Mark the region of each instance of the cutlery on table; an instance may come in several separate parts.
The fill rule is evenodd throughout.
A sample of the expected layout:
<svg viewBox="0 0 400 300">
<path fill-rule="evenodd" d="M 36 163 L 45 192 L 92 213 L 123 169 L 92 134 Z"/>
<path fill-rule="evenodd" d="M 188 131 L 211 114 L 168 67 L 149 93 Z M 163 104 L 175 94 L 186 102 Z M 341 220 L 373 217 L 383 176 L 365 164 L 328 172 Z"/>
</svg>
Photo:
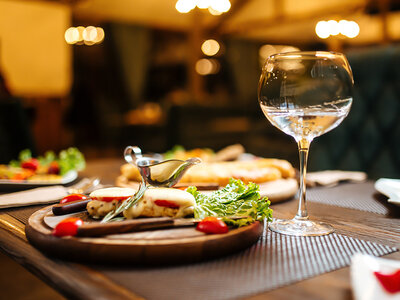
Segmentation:
<svg viewBox="0 0 400 300">
<path fill-rule="evenodd" d="M 12 193 L 5 194 L 0 196 L 0 208 L 6 208 L 13 207 L 26 206 L 40 204 L 53 203 L 58 201 L 64 197 L 72 193 L 89 193 L 95 189 L 102 187 L 98 178 L 94 177 L 95 178 L 85 178 L 80 181 L 72 186 L 68 187 L 60 185 L 49 186 L 36 188 Z"/>
</svg>

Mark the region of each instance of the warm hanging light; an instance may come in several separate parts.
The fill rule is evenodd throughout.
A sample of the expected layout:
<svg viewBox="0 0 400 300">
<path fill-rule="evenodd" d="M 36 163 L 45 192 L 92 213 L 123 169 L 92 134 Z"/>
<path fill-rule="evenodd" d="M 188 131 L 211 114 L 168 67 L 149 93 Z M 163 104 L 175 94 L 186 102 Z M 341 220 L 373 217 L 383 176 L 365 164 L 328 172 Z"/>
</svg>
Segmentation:
<svg viewBox="0 0 400 300">
<path fill-rule="evenodd" d="M 206 55 L 209 56 L 213 56 L 217 54 L 220 49 L 220 45 L 219 44 L 216 40 L 212 39 L 210 39 L 205 41 L 204 41 L 201 47 L 202 52 Z"/>
<path fill-rule="evenodd" d="M 217 16 L 222 14 L 222 12 L 215 10 L 210 6 L 209 8 L 208 6 L 208 10 L 211 15 Z"/>
<path fill-rule="evenodd" d="M 330 35 L 330 29 L 328 23 L 325 21 L 319 21 L 316 26 L 315 30 L 318 37 L 322 38 L 320 39 L 325 39 L 329 37 Z"/>
<path fill-rule="evenodd" d="M 176 8 L 178 12 L 183 13 L 187 13 L 189 12 L 196 7 L 196 0 L 178 0 L 176 3 L 175 8 Z"/>
<path fill-rule="evenodd" d="M 340 30 L 338 22 L 334 20 L 329 20 L 327 23 L 329 27 L 330 35 L 335 36 L 339 34 L 340 32 Z"/>
<path fill-rule="evenodd" d="M 88 26 L 83 30 L 82 34 L 84 41 L 90 42 L 94 42 L 97 36 L 97 31 L 95 27 L 93 26 Z"/>
<path fill-rule="evenodd" d="M 202 9 L 206 9 L 211 6 L 211 2 L 213 1 L 209 0 L 197 0 L 197 4 L 196 4 L 198 8 Z"/>
<path fill-rule="evenodd" d="M 335 36 L 340 34 L 349 38 L 353 38 L 357 36 L 360 32 L 360 28 L 358 24 L 353 21 L 341 20 L 338 22 L 334 20 L 327 21 L 319 21 L 315 27 L 315 31 L 318 37 L 322 39 L 326 39 L 330 36 Z"/>
<path fill-rule="evenodd" d="M 104 40 L 105 34 L 103 29 L 99 27 L 89 26 L 87 27 L 79 26 L 77 27 L 71 27 L 67 29 L 64 35 L 65 40 L 68 44 L 72 44 L 83 45 L 81 44 L 89 45 L 100 44 Z"/>
<path fill-rule="evenodd" d="M 79 33 L 78 29 L 74 27 L 71 27 L 67 29 L 64 35 L 65 39 L 68 44 L 75 44 L 79 39 Z"/>
<path fill-rule="evenodd" d="M 104 39 L 105 35 L 104 30 L 100 27 L 96 27 L 97 34 L 95 39 L 94 40 L 95 43 L 97 44 L 101 43 Z"/>
<path fill-rule="evenodd" d="M 213 15 L 219 15 L 228 11 L 230 10 L 231 4 L 229 0 L 178 0 L 175 5 L 175 7 L 179 13 L 187 13 L 189 12 L 197 6 L 200 9 L 208 9 L 209 13 Z"/>
<path fill-rule="evenodd" d="M 197 73 L 204 76 L 218 73 L 220 68 L 220 65 L 218 61 L 214 59 L 205 59 L 205 58 L 197 61 L 196 64 L 195 69 Z"/>
<path fill-rule="evenodd" d="M 215 10 L 220 12 L 224 13 L 230 10 L 231 4 L 229 0 L 215 0 L 211 3 L 210 7 Z"/>
<path fill-rule="evenodd" d="M 348 37 L 351 38 L 353 38 L 359 35 L 360 29 L 359 25 L 355 22 L 353 21 L 351 21 L 347 23 L 346 30 L 344 34 Z"/>
</svg>

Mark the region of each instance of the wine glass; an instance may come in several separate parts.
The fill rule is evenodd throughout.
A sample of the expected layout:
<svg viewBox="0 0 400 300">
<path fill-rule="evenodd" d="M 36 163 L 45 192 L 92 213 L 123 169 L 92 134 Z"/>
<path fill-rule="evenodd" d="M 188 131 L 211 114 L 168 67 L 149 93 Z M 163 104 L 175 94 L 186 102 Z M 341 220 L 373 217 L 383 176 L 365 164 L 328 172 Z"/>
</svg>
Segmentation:
<svg viewBox="0 0 400 300">
<path fill-rule="evenodd" d="M 339 53 L 316 51 L 303 52 L 299 51 L 276 54 L 269 57 L 264 64 L 258 87 L 258 97 L 261 108 L 267 119 L 277 128 L 294 138 L 298 145 L 300 161 L 300 182 L 298 210 L 296 216 L 290 220 L 275 219 L 268 227 L 273 231 L 289 235 L 304 236 L 316 236 L 328 234 L 334 231 L 333 227 L 328 224 L 309 220 L 306 204 L 306 170 L 309 147 L 313 139 L 337 127 L 347 115 L 352 104 L 353 78 L 350 66 L 345 56 Z"/>
</svg>

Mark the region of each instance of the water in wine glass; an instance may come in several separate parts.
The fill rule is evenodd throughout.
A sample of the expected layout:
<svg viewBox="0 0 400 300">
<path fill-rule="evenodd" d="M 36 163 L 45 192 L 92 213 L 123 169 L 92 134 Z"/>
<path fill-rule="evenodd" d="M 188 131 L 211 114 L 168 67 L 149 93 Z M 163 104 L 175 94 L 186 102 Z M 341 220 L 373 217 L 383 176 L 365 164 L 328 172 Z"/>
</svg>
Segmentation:
<svg viewBox="0 0 400 300">
<path fill-rule="evenodd" d="M 276 127 L 297 140 L 304 138 L 308 139 L 310 141 L 314 138 L 319 136 L 333 129 L 339 125 L 348 114 L 352 101 L 352 97 L 328 103 L 321 106 L 311 107 L 301 109 L 297 108 L 283 110 L 261 104 L 261 109 L 270 122 Z"/>
<path fill-rule="evenodd" d="M 315 236 L 329 234 L 335 230 L 329 224 L 310 220 L 308 214 L 306 204 L 306 170 L 309 147 L 313 139 L 337 127 L 347 115 L 352 104 L 353 86 L 353 79 L 351 69 L 344 55 L 339 53 L 315 51 L 307 52 L 300 52 L 282 53 L 270 56 L 265 62 L 260 79 L 258 89 L 258 99 L 262 110 L 268 120 L 276 127 L 294 138 L 298 144 L 300 164 L 299 170 L 300 178 L 299 201 L 297 213 L 293 219 L 289 220 L 276 219 L 268 225 L 271 230 L 285 234 L 303 236 Z"/>
</svg>

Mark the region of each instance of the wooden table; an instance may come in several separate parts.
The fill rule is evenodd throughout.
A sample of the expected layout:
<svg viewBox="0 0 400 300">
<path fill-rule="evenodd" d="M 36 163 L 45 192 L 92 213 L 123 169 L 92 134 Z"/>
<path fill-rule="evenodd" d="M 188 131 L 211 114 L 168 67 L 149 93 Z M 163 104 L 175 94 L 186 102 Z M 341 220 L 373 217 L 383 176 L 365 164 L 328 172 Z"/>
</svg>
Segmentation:
<svg viewBox="0 0 400 300">
<path fill-rule="evenodd" d="M 112 281 L 103 274 L 86 265 L 63 261 L 46 257 L 27 242 L 24 230 L 25 224 L 4 212 L 0 216 L 0 248 L 21 264 L 68 298 L 95 299 L 142 299 L 137 295 Z M 400 224 L 399 211 L 394 212 L 392 216 L 387 216 L 345 208 L 308 202 L 309 213 L 315 220 L 322 220 L 331 224 L 336 228 L 336 232 L 342 234 L 395 247 L 400 247 Z M 254 296 L 248 299 L 352 299 L 350 282 L 349 267 L 341 269 L 268 292 Z M 112 184 L 119 173 L 119 168 L 123 161 L 115 159 L 106 159 L 89 162 L 87 168 L 81 175 L 86 176 L 100 176 L 103 183 Z M 291 218 L 296 210 L 297 201 L 289 201 L 274 205 L 274 217 L 283 218 Z M 400 260 L 400 252 L 395 252 L 385 257 Z"/>
</svg>

